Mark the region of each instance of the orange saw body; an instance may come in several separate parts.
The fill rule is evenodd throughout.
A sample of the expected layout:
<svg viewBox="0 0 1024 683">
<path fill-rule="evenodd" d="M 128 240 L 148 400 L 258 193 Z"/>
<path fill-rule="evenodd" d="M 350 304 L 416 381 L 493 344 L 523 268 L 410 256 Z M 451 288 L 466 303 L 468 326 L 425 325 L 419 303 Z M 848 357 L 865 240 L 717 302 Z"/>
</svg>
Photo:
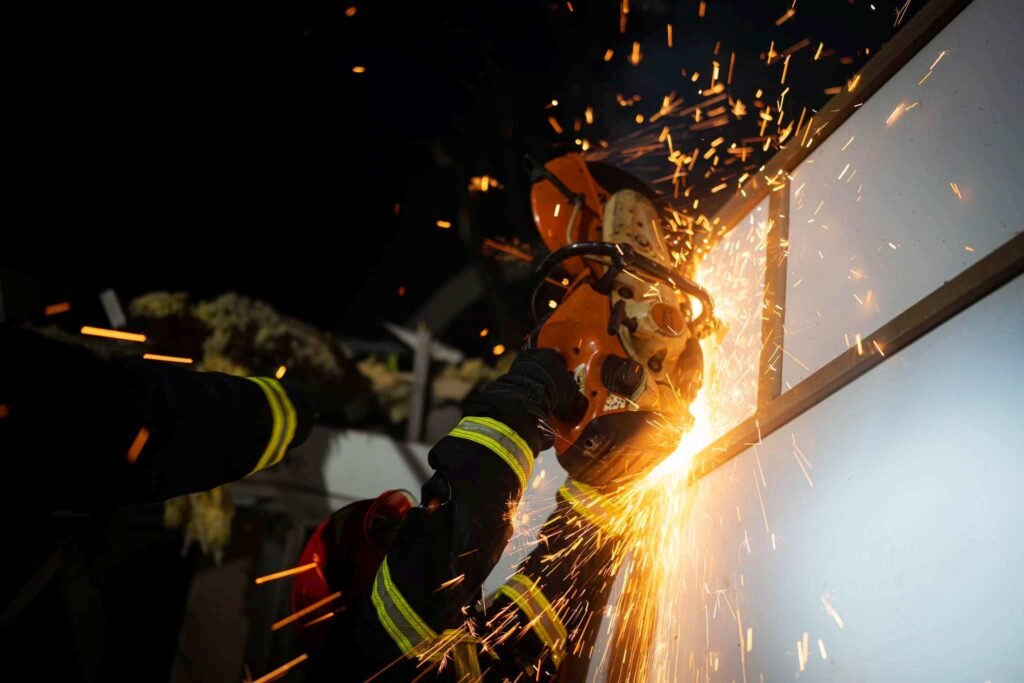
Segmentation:
<svg viewBox="0 0 1024 683">
<path fill-rule="evenodd" d="M 663 219 L 655 203 L 658 198 L 632 176 L 607 166 L 588 163 L 578 154 L 570 154 L 533 168 L 532 209 L 541 237 L 551 253 L 538 268 L 538 283 L 532 302 L 533 314 L 539 318 L 538 295 L 553 282 L 561 282 L 565 290 L 547 297 L 548 305 L 530 340 L 530 345 L 558 350 L 588 403 L 584 418 L 573 424 L 554 420 L 555 448 L 560 461 L 585 474 L 588 483 L 616 485 L 645 472 L 671 452 L 694 421 L 688 409 L 703 381 L 703 357 L 699 341 L 718 327 L 710 294 L 683 274 L 663 237 Z M 614 449 L 616 458 L 603 457 Z M 603 183 L 594 178 L 600 171 Z"/>
</svg>

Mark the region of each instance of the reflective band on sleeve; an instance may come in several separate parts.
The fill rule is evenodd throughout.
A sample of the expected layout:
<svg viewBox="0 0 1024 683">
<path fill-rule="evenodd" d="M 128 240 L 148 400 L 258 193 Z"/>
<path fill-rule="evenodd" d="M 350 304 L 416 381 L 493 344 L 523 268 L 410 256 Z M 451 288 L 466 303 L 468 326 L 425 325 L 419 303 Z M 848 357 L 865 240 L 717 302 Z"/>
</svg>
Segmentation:
<svg viewBox="0 0 1024 683">
<path fill-rule="evenodd" d="M 453 654 L 457 681 L 460 683 L 468 683 L 479 681 L 482 676 L 477 655 L 477 646 L 475 642 L 471 641 L 464 641 L 455 645 L 453 649 Z"/>
<path fill-rule="evenodd" d="M 590 522 L 606 533 L 615 535 L 621 531 L 620 527 L 622 522 L 616 523 L 616 519 L 603 496 L 586 484 L 568 478 L 565 484 L 559 490 L 559 494 L 570 506 L 574 512 Z"/>
<path fill-rule="evenodd" d="M 276 380 L 262 377 L 250 377 L 249 379 L 258 385 L 262 389 L 267 400 L 272 416 L 272 425 L 270 437 L 263 453 L 250 474 L 277 464 L 282 460 L 294 436 L 297 424 L 297 416 L 293 405 L 284 390 Z"/>
<path fill-rule="evenodd" d="M 374 580 L 371 599 L 380 622 L 385 630 L 399 648 L 403 655 L 409 658 L 417 657 L 439 637 L 411 607 L 394 584 L 391 577 L 386 557 Z"/>
<path fill-rule="evenodd" d="M 567 632 L 560 618 L 535 582 L 523 574 L 516 574 L 499 589 L 498 593 L 507 597 L 530 619 L 527 628 L 532 627 L 542 643 L 552 651 L 552 660 L 556 666 L 560 663 L 567 636 Z"/>
<path fill-rule="evenodd" d="M 482 417 L 464 417 L 448 436 L 469 440 L 484 446 L 496 454 L 510 466 L 519 481 L 521 488 L 525 488 L 532 472 L 534 459 L 532 451 L 523 439 L 514 431 L 506 425 L 494 419 Z"/>
</svg>

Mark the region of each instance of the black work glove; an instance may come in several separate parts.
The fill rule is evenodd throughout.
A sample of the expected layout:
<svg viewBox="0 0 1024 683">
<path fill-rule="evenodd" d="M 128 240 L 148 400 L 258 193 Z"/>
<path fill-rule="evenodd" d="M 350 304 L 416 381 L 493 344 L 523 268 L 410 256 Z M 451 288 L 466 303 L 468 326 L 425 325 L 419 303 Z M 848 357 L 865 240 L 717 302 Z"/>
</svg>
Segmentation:
<svg viewBox="0 0 1024 683">
<path fill-rule="evenodd" d="M 586 413 L 587 401 L 580 393 L 572 375 L 568 372 L 560 355 L 551 349 L 529 349 L 522 352 L 513 362 L 508 373 L 487 385 L 466 403 L 465 410 L 466 415 L 492 416 L 505 421 L 533 445 L 537 445 L 531 437 L 535 434 L 524 434 L 516 423 L 523 425 L 522 429 L 535 432 L 539 440 L 539 451 L 551 447 L 554 437 L 550 426 L 537 427 L 537 423 L 547 423 L 553 417 L 574 425 Z"/>
</svg>

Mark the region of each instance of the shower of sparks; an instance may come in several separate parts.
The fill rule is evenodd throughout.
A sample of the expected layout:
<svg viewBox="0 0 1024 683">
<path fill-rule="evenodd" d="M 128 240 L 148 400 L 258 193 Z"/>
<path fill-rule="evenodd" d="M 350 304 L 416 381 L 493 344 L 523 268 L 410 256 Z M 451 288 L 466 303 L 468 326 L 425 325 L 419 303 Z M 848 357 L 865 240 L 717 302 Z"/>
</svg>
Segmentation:
<svg viewBox="0 0 1024 683">
<path fill-rule="evenodd" d="M 950 186 L 953 192 L 954 192 L 958 199 L 962 200 L 963 198 L 960 188 L 956 182 L 950 182 Z"/>
</svg>

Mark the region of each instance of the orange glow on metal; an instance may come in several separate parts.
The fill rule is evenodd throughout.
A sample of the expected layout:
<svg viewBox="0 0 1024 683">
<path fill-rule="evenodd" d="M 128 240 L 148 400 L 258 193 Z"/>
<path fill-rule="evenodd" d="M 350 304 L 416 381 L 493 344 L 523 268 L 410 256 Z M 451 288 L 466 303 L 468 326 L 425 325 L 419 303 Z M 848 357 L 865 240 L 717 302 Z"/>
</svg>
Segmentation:
<svg viewBox="0 0 1024 683">
<path fill-rule="evenodd" d="M 185 364 L 191 364 L 194 360 L 190 358 L 172 356 L 157 354 L 147 353 L 143 355 L 143 359 Z"/>
<path fill-rule="evenodd" d="M 259 577 L 254 581 L 257 585 L 269 582 L 278 579 L 306 572 L 317 567 L 317 564 L 315 562 Z"/>
<path fill-rule="evenodd" d="M 62 302 L 60 303 L 52 304 L 45 307 L 44 314 L 48 316 L 64 313 L 70 310 L 71 306 L 69 302 Z"/>
<path fill-rule="evenodd" d="M 127 453 L 127 461 L 131 464 L 135 463 L 149 438 L 150 432 L 146 427 L 141 427 Z"/>
<path fill-rule="evenodd" d="M 272 630 L 276 631 L 293 622 L 341 597 L 341 592 L 339 591 L 296 612 L 287 617 L 276 622 L 272 626 Z"/>
<path fill-rule="evenodd" d="M 146 342 L 146 337 L 142 334 L 138 334 L 88 326 L 83 326 L 79 332 L 84 335 L 96 336 L 126 341 L 139 342 Z"/>
</svg>

